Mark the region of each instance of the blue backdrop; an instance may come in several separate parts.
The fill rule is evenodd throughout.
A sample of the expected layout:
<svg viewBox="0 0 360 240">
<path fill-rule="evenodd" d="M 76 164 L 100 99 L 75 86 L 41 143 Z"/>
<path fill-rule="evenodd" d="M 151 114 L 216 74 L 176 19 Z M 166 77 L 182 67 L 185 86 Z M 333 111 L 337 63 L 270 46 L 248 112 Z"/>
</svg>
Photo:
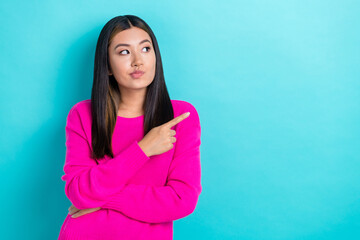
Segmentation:
<svg viewBox="0 0 360 240">
<path fill-rule="evenodd" d="M 2 210 L 0 229 L 2 239 L 56 239 L 71 204 L 64 193 L 64 183 L 61 179 L 65 157 L 65 124 L 68 111 L 76 102 L 90 98 L 95 47 L 101 28 L 111 17 L 127 14 L 134 14 L 144 19 L 152 28 L 158 40 L 163 61 L 165 78 L 171 98 L 188 101 L 197 108 L 202 126 L 201 160 L 203 190 L 194 214 L 174 222 L 174 239 L 249 239 L 253 240 L 298 239 L 360 239 L 360 31 L 360 1 L 311 1 L 265 0 L 243 1 L 211 1 L 207 0 L 157 1 L 12 1 L 0 1 L 0 71 L 1 87 L 0 182 Z"/>
</svg>

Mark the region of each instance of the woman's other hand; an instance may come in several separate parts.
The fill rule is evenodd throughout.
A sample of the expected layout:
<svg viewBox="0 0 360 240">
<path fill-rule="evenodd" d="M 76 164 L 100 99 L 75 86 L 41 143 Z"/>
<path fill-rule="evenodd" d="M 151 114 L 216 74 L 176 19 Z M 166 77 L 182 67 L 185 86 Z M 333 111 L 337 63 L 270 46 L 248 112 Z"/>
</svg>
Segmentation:
<svg viewBox="0 0 360 240">
<path fill-rule="evenodd" d="M 95 208 L 81 209 L 81 210 L 76 208 L 74 205 L 73 205 L 68 208 L 70 216 L 71 214 L 72 216 L 72 218 L 76 218 L 86 214 L 94 212 L 102 208 L 100 207 Z"/>
</svg>

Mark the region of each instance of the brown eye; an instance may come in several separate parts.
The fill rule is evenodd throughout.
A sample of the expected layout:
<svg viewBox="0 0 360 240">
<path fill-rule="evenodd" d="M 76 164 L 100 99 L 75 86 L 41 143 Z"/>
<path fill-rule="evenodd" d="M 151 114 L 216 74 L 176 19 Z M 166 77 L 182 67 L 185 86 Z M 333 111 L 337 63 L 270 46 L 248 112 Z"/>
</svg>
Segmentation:
<svg viewBox="0 0 360 240">
<path fill-rule="evenodd" d="M 123 50 L 118 53 L 121 55 L 126 55 L 121 53 L 124 51 L 130 52 L 127 50 Z M 152 48 L 150 47 L 145 47 L 143 48 L 147 48 L 150 49 L 146 52 L 150 52 L 148 51 Z"/>
<path fill-rule="evenodd" d="M 149 50 L 147 51 L 150 51 L 151 48 L 149 47 L 145 47 L 143 48 L 148 48 Z"/>
</svg>

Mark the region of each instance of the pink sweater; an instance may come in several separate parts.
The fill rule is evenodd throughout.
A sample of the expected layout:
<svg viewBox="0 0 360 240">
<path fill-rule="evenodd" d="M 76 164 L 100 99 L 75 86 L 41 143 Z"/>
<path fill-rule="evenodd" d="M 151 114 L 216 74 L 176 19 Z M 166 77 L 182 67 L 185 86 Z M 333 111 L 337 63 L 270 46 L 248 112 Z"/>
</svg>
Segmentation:
<svg viewBox="0 0 360 240">
<path fill-rule="evenodd" d="M 106 156 L 99 161 L 99 165 L 90 157 L 91 151 L 91 99 L 78 102 L 72 107 L 68 115 L 65 129 L 66 135 L 66 154 L 64 168 L 65 173 L 61 178 L 65 183 L 65 194 L 76 208 L 81 209 L 101 207 L 100 210 L 75 218 L 68 214 L 65 219 L 60 231 L 58 240 L 71 239 L 84 240 L 99 239 L 160 240 L 173 238 L 173 221 L 187 216 L 194 211 L 202 188 L 200 180 L 201 176 L 200 159 L 201 130 L 199 116 L 193 105 L 185 101 L 177 100 L 171 100 L 175 117 L 190 111 L 190 116 L 171 128 L 176 131 L 176 140 L 172 149 L 162 154 L 148 157 L 137 144 L 143 138 L 144 131 L 143 127 L 144 115 L 133 118 L 126 118 L 118 116 L 113 135 L 112 143 L 114 158 Z"/>
</svg>

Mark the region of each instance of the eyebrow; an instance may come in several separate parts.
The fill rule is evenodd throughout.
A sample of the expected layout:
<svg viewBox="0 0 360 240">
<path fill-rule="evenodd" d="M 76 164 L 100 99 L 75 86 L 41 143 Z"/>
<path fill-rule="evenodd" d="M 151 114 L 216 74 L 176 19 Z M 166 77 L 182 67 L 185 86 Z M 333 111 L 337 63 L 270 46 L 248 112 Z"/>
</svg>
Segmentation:
<svg viewBox="0 0 360 240">
<path fill-rule="evenodd" d="M 117 47 L 122 46 L 131 46 L 129 44 L 119 43 L 121 44 L 117 44 L 114 48 L 114 51 Z M 147 39 L 142 40 L 140 43 L 139 41 L 139 45 L 145 42 L 147 42 L 152 43 Z"/>
</svg>

